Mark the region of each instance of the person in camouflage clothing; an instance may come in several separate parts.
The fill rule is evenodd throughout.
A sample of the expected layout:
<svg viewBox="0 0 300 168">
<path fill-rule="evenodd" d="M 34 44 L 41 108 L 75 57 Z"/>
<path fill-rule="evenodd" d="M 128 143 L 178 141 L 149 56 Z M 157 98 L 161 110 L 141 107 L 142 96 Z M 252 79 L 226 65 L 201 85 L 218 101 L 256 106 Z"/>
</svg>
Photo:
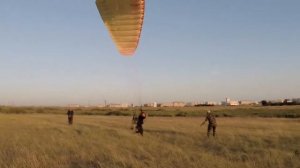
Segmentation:
<svg viewBox="0 0 300 168">
<path fill-rule="evenodd" d="M 69 125 L 72 125 L 73 123 L 73 121 L 74 111 L 69 109 L 67 112 L 68 120 Z"/>
<path fill-rule="evenodd" d="M 138 118 L 136 114 L 136 112 L 134 112 L 132 117 L 131 128 L 131 129 L 135 131 L 135 127 L 137 123 Z"/>
<path fill-rule="evenodd" d="M 215 116 L 213 114 L 212 115 L 210 111 L 207 111 L 207 114 L 205 119 L 201 125 L 201 126 L 205 124 L 206 121 L 208 121 L 208 124 L 207 135 L 209 138 L 211 130 L 213 130 L 213 134 L 214 138 L 216 134 L 216 129 L 217 125 Z"/>
</svg>

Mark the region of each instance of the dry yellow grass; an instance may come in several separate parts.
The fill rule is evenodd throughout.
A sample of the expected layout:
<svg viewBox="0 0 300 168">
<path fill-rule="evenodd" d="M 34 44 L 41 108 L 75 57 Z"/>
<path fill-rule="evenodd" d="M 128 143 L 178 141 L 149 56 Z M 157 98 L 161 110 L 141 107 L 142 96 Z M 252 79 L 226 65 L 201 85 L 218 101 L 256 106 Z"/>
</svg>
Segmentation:
<svg viewBox="0 0 300 168">
<path fill-rule="evenodd" d="M 52 115 L 48 114 L 42 115 L 30 114 L 26 115 L 6 114 L 0 114 L 0 167 L 26 167 L 30 168 L 51 167 L 100 167 L 104 168 L 111 167 L 157 167 L 166 168 L 223 167 L 300 167 L 300 119 L 234 118 L 218 118 L 217 138 L 206 139 L 206 127 L 200 127 L 203 118 L 178 118 L 172 117 L 168 118 L 150 117 L 145 122 L 145 133 L 144 138 L 135 134 L 130 130 L 130 117 L 80 116 L 75 116 L 74 125 L 68 126 L 65 115 Z"/>
</svg>

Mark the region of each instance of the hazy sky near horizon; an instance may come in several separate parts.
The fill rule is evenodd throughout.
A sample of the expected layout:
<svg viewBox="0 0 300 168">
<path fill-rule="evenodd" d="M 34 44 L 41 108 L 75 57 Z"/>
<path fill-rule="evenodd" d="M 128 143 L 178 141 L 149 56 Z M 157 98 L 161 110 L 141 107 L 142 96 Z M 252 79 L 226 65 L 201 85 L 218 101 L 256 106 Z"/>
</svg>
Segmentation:
<svg viewBox="0 0 300 168">
<path fill-rule="evenodd" d="M 139 46 L 135 55 L 129 58 L 120 55 L 110 37 L 99 15 L 94 0 L 15 0 L 13 1 L 0 1 L 0 104 L 31 105 L 101 104 L 105 101 L 117 103 L 126 102 L 130 103 L 179 101 L 219 101 L 229 97 L 233 99 L 267 99 L 300 97 L 300 0 L 247 0 L 215 1 L 193 0 L 170 1 L 146 0 L 146 11 L 144 27 Z"/>
</svg>

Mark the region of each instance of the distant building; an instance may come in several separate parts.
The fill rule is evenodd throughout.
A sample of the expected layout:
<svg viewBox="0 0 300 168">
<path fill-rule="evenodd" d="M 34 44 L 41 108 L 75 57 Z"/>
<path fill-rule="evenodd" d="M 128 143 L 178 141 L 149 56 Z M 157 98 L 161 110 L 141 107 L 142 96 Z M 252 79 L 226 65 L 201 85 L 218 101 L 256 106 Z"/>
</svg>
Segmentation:
<svg viewBox="0 0 300 168">
<path fill-rule="evenodd" d="M 220 105 L 216 102 L 210 101 L 208 101 L 204 103 L 204 105 L 211 106 Z"/>
<path fill-rule="evenodd" d="M 166 103 L 162 103 L 161 102 L 160 107 L 173 107 L 173 103 L 172 102 L 168 102 Z"/>
<path fill-rule="evenodd" d="M 102 108 L 106 107 L 107 106 L 103 104 L 99 104 L 95 107 Z"/>
<path fill-rule="evenodd" d="M 174 101 L 176 102 L 171 102 L 163 103 L 159 104 L 159 107 L 185 107 L 186 103 L 184 102 Z"/>
<path fill-rule="evenodd" d="M 295 103 L 290 99 L 285 99 L 284 101 L 284 105 L 292 105 L 297 104 Z"/>
<path fill-rule="evenodd" d="M 133 106 L 125 103 L 122 104 L 109 104 L 108 107 L 113 108 L 127 108 Z"/>
<path fill-rule="evenodd" d="M 259 103 L 256 101 L 242 100 L 238 102 L 240 103 L 238 104 L 243 105 L 256 105 Z"/>
<path fill-rule="evenodd" d="M 239 102 L 239 101 L 232 100 L 226 105 L 232 106 L 236 106 L 240 105 Z"/>
<path fill-rule="evenodd" d="M 232 106 L 236 106 L 240 105 L 239 101 L 234 100 L 230 100 L 230 98 L 226 98 L 225 100 L 225 104 L 223 101 L 222 104 L 223 105 Z"/>
<path fill-rule="evenodd" d="M 277 99 L 275 100 L 270 100 L 269 103 L 274 104 L 281 104 L 285 101 L 282 99 Z"/>
<path fill-rule="evenodd" d="M 173 107 L 183 107 L 187 104 L 185 102 L 173 102 Z"/>
<path fill-rule="evenodd" d="M 226 98 L 225 101 L 226 104 L 229 104 L 231 100 L 229 99 L 231 98 Z"/>
<path fill-rule="evenodd" d="M 154 103 L 150 103 L 144 104 L 144 107 L 158 107 L 158 105 L 155 101 Z"/>
<path fill-rule="evenodd" d="M 293 101 L 292 102 L 295 104 L 296 104 L 300 105 L 300 98 L 295 98 L 291 100 Z"/>
<path fill-rule="evenodd" d="M 69 107 L 72 108 L 79 108 L 81 106 L 78 104 L 69 104 Z"/>
<path fill-rule="evenodd" d="M 189 102 L 184 105 L 187 107 L 192 107 L 198 105 L 200 103 L 194 102 Z"/>
</svg>

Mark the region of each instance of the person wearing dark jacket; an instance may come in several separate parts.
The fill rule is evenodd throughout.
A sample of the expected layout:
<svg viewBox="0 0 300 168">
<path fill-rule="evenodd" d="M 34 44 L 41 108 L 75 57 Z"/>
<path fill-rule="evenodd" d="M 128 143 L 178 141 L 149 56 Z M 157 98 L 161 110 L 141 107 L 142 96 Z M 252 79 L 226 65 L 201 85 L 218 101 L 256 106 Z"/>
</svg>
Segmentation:
<svg viewBox="0 0 300 168">
<path fill-rule="evenodd" d="M 212 115 L 210 111 L 207 111 L 207 114 L 205 120 L 201 125 L 201 126 L 205 124 L 206 121 L 208 121 L 207 135 L 209 138 L 211 130 L 213 130 L 213 134 L 214 138 L 216 134 L 216 129 L 217 125 L 215 116 L 213 114 Z"/>
<path fill-rule="evenodd" d="M 67 114 L 68 118 L 68 122 L 70 126 L 71 125 L 73 124 L 73 120 L 74 112 L 73 110 L 68 110 Z"/>
<path fill-rule="evenodd" d="M 139 116 L 138 117 L 136 127 L 136 133 L 140 133 L 143 137 L 143 126 L 144 120 L 146 117 L 146 113 L 141 110 L 141 112 Z"/>
</svg>

